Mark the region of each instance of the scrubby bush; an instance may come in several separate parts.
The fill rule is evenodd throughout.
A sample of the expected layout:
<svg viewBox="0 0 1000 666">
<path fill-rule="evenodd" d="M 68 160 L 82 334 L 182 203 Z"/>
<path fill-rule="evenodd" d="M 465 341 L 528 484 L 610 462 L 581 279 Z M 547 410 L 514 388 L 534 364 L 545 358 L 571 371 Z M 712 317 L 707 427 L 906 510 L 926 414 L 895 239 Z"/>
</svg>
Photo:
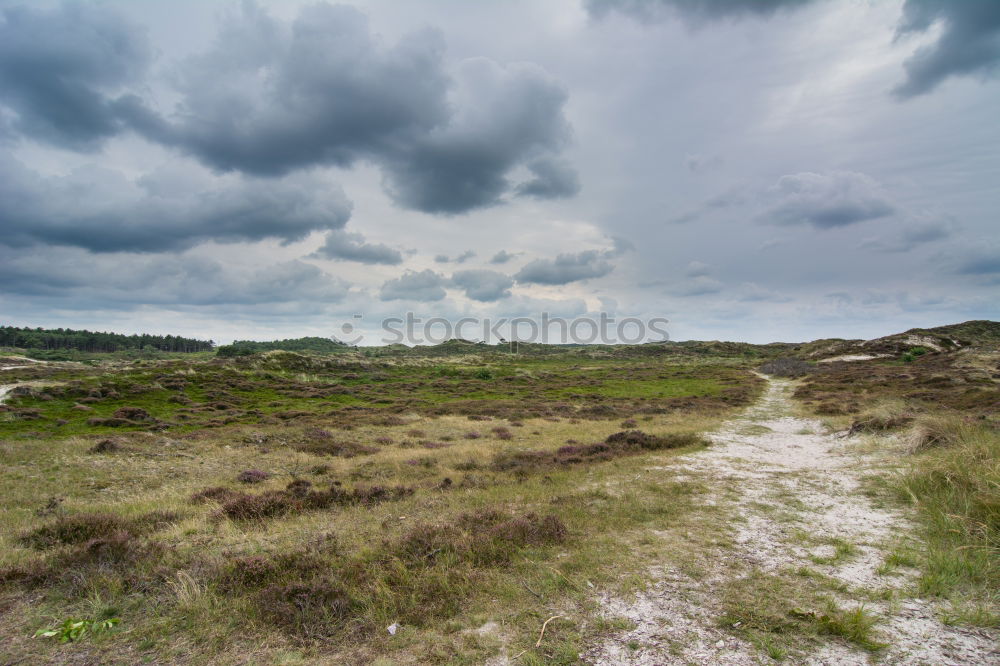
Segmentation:
<svg viewBox="0 0 1000 666">
<path fill-rule="evenodd" d="M 253 484 L 260 483 L 270 478 L 270 473 L 257 469 L 248 469 L 240 472 L 237 477 L 237 481 L 246 484 Z"/>
<path fill-rule="evenodd" d="M 122 567 L 163 551 L 160 544 L 144 542 L 128 531 L 117 531 L 107 535 L 89 540 L 59 555 L 54 563 L 54 570 L 65 570 L 87 566 L 111 566 Z"/>
<path fill-rule="evenodd" d="M 314 551 L 296 550 L 268 555 L 256 555 L 240 556 L 229 559 L 218 568 L 212 576 L 221 591 L 227 594 L 238 594 L 288 581 L 307 580 L 328 573 L 331 565 Z"/>
<path fill-rule="evenodd" d="M 368 487 L 358 487 L 353 490 L 351 498 L 352 502 L 368 505 L 372 505 L 388 501 L 397 501 L 414 494 L 415 490 L 411 487 L 398 485 L 390 487 L 376 485 Z"/>
<path fill-rule="evenodd" d="M 94 539 L 108 536 L 128 529 L 130 522 L 118 515 L 107 513 L 89 513 L 62 517 L 54 522 L 37 528 L 23 535 L 20 540 L 23 544 L 38 549 L 45 549 L 60 545 L 81 543 Z"/>
<path fill-rule="evenodd" d="M 494 457 L 492 467 L 498 471 L 527 472 L 553 466 L 605 461 L 618 457 L 633 455 L 646 451 L 663 450 L 705 444 L 706 440 L 694 433 L 671 433 L 660 436 L 651 435 L 637 430 L 617 432 L 608 436 L 605 441 L 591 444 L 578 444 L 573 441 L 555 451 L 525 451 L 501 452 Z"/>
<path fill-rule="evenodd" d="M 299 497 L 305 496 L 309 493 L 312 486 L 312 482 L 306 479 L 296 478 L 286 485 L 286 492 L 294 496 Z"/>
<path fill-rule="evenodd" d="M 148 421 L 152 418 L 148 411 L 142 408 L 131 406 L 125 406 L 116 410 L 112 415 L 114 418 L 131 420 L 132 421 Z"/>
<path fill-rule="evenodd" d="M 344 441 L 339 441 L 331 439 L 319 439 L 299 443 L 292 445 L 296 450 L 318 456 L 323 455 L 350 458 L 362 455 L 370 455 L 379 452 L 378 447 L 367 446 L 356 442 Z"/>
<path fill-rule="evenodd" d="M 901 360 L 907 363 L 913 362 L 917 358 L 929 352 L 927 348 L 919 346 L 911 348 L 901 356 Z"/>
<path fill-rule="evenodd" d="M 605 443 L 613 446 L 620 450 L 634 449 L 651 450 L 659 450 L 677 448 L 705 443 L 705 439 L 694 433 L 671 433 L 660 436 L 650 435 L 638 430 L 629 430 L 612 434 L 605 439 Z"/>
<path fill-rule="evenodd" d="M 507 428 L 502 426 L 498 426 L 491 429 L 497 439 L 504 440 L 509 440 L 513 439 L 513 433 Z"/>
<path fill-rule="evenodd" d="M 264 616 L 277 625 L 291 630 L 300 635 L 313 636 L 329 635 L 337 630 L 340 624 L 357 604 L 341 584 L 325 579 L 318 579 L 313 581 L 274 585 L 263 590 L 257 597 L 258 607 Z"/>
<path fill-rule="evenodd" d="M 411 529 L 397 544 L 396 550 L 400 557 L 414 564 L 431 564 L 434 560 L 449 554 L 467 561 L 476 566 L 505 566 L 523 547 L 563 543 L 568 533 L 566 526 L 558 517 L 550 515 L 540 517 L 534 513 L 515 516 L 492 510 L 485 510 L 474 513 L 462 514 L 451 524 L 436 525 L 420 524 Z"/>
<path fill-rule="evenodd" d="M 256 495 L 246 494 L 239 494 L 224 502 L 220 510 L 221 514 L 233 520 L 242 521 L 257 521 L 296 512 L 301 510 L 301 504 L 293 497 L 279 491 L 271 491 Z"/>
<path fill-rule="evenodd" d="M 227 562 L 217 576 L 220 589 L 225 592 L 237 592 L 261 586 L 267 583 L 274 575 L 276 568 L 269 558 L 262 556 L 246 556 L 233 558 Z"/>
<path fill-rule="evenodd" d="M 229 500 L 240 494 L 236 491 L 225 487 L 218 486 L 206 488 L 193 494 L 189 500 L 193 503 L 198 504 L 210 501 L 220 502 L 221 503 Z"/>
<path fill-rule="evenodd" d="M 192 495 L 192 501 L 201 502 L 212 500 L 221 504 L 217 515 L 237 521 L 258 521 L 302 512 L 357 505 L 371 506 L 388 501 L 398 501 L 414 494 L 415 490 L 409 486 L 359 486 L 350 491 L 343 488 L 336 482 L 325 490 L 313 490 L 311 481 L 296 478 L 283 490 L 271 490 L 258 494 L 242 493 L 219 487 L 206 489 Z"/>
<path fill-rule="evenodd" d="M 177 520 L 178 516 L 172 512 L 156 511 L 134 518 L 126 518 L 112 513 L 86 513 L 60 517 L 53 522 L 30 531 L 19 537 L 22 544 L 38 549 L 46 549 L 61 545 L 77 544 L 122 534 L 138 535 L 160 529 Z"/>
</svg>

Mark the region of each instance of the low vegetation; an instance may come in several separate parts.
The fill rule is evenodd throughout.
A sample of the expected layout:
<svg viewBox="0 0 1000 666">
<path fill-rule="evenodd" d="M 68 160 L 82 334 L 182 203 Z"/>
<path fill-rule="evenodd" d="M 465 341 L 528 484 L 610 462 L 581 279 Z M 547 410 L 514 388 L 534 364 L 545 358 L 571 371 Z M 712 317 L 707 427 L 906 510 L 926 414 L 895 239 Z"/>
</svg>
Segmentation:
<svg viewBox="0 0 1000 666">
<path fill-rule="evenodd" d="M 900 357 L 889 357 L 861 363 L 853 362 L 832 363 L 804 377 L 794 395 L 815 413 L 822 416 L 851 417 L 871 409 L 873 405 L 888 401 L 906 406 L 906 412 L 944 410 L 994 421 L 1000 413 L 1000 386 L 998 382 L 997 356 L 995 350 L 979 348 L 956 353 L 927 353 L 908 361 Z"/>
<path fill-rule="evenodd" d="M 657 459 L 706 446 L 699 433 L 755 399 L 762 384 L 743 357 L 666 360 L 639 349 L 514 356 L 488 350 L 473 356 L 368 357 L 354 350 L 327 356 L 272 351 L 225 359 L 118 362 L 97 365 L 37 364 L 6 372 L 23 387 L 2 407 L 0 455 L 9 487 L 1 510 L 0 629 L 10 658 L 64 659 L 68 654 L 109 664 L 134 660 L 234 663 L 323 659 L 349 663 L 405 658 L 419 662 L 486 661 L 504 640 L 528 662 L 571 663 L 594 630 L 585 623 L 554 620 L 536 649 L 539 627 L 554 607 L 587 609 L 595 586 L 616 586 L 631 564 L 621 534 L 693 520 L 697 487 L 689 483 L 628 484 L 612 494 L 602 489 L 620 484 Z M 42 639 L 67 617 L 75 623 L 121 619 L 112 631 L 84 631 L 67 644 Z M 490 618 L 503 619 L 503 633 L 478 632 Z"/>
<path fill-rule="evenodd" d="M 908 361 L 897 356 L 850 363 L 767 362 L 794 351 L 805 358 L 811 347 L 685 343 L 606 349 L 526 347 L 524 355 L 456 343 L 425 350 L 340 350 L 331 354 L 267 351 L 235 356 L 26 364 L 4 372 L 15 388 L 0 409 L 0 460 L 5 472 L 5 503 L 0 509 L 0 654 L 8 661 L 123 663 L 482 663 L 502 653 L 521 663 L 570 663 L 610 625 L 595 621 L 595 595 L 641 589 L 648 573 L 636 570 L 636 551 L 687 553 L 728 543 L 720 507 L 702 501 L 703 482 L 663 473 L 668 459 L 705 448 L 704 433 L 756 399 L 764 383 L 753 369 L 810 368 L 796 380 L 803 407 L 858 435 L 888 435 L 906 452 L 907 469 L 881 485 L 885 499 L 915 505 L 928 548 L 900 551 L 893 562 L 921 567 L 921 593 L 954 600 L 954 622 L 996 625 L 998 577 L 998 442 L 991 410 L 996 403 L 996 382 L 986 354 L 929 351 Z M 866 607 L 834 604 L 835 591 L 815 578 L 790 572 L 750 572 L 729 582 L 721 599 L 720 626 L 753 642 L 776 659 L 795 653 L 797 644 L 829 637 L 878 653 L 885 640 Z M 848 543 L 833 544 L 836 563 L 856 556 Z"/>
<path fill-rule="evenodd" d="M 917 507 L 927 544 L 919 555 L 922 572 L 920 588 L 922 594 L 948 597 L 964 604 L 996 609 L 1000 607 L 1000 504 L 1000 432 L 989 426 L 955 417 L 919 418 L 907 434 L 914 452 L 911 467 L 900 475 L 894 486 L 898 498 Z M 994 612 L 982 615 L 977 622 L 1000 627 L 1000 617 Z"/>
<path fill-rule="evenodd" d="M 720 619 L 720 625 L 733 629 L 775 660 L 781 660 L 794 651 L 800 652 L 807 644 L 822 636 L 836 636 L 870 652 L 878 652 L 887 645 L 875 629 L 876 617 L 862 606 L 845 609 L 841 608 L 829 591 L 811 577 L 788 572 L 768 574 L 755 570 L 748 575 L 731 581 L 722 592 L 723 614 Z"/>
</svg>

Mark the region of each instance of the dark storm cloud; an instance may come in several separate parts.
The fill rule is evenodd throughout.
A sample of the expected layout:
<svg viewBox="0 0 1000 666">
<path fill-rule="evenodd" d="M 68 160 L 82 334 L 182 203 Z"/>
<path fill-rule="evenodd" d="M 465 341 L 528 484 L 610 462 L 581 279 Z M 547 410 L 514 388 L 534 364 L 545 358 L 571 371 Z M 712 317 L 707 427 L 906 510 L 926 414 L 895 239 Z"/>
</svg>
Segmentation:
<svg viewBox="0 0 1000 666">
<path fill-rule="evenodd" d="M 503 264 L 508 262 L 516 256 L 516 255 L 505 250 L 499 250 L 490 260 L 490 264 Z"/>
<path fill-rule="evenodd" d="M 88 309 L 116 306 L 152 305 L 210 305 L 280 303 L 294 300 L 326 303 L 340 301 L 348 291 L 347 284 L 324 273 L 316 267 L 300 261 L 283 262 L 248 271 L 233 270 L 214 260 L 189 256 L 164 257 L 125 253 L 113 256 L 92 254 L 77 248 L 47 248 L 39 252 L 25 253 L 0 246 L 0 283 L 8 296 L 47 297 L 66 302 L 61 307 Z"/>
<path fill-rule="evenodd" d="M 585 0 L 585 6 L 592 15 L 602 17 L 613 11 L 644 21 L 659 20 L 672 16 L 677 16 L 692 23 L 698 24 L 714 20 L 737 19 L 748 17 L 768 17 L 783 9 L 794 9 L 809 4 L 812 0 Z"/>
<path fill-rule="evenodd" d="M 176 116 L 165 120 L 133 98 L 126 104 L 133 128 L 151 139 L 187 151 L 212 168 L 272 176 L 315 165 L 349 166 L 362 159 L 374 162 L 382 169 L 385 189 L 399 206 L 431 213 L 457 214 L 499 203 L 504 195 L 518 187 L 509 180 L 510 172 L 522 165 L 535 172 L 534 197 L 568 196 L 574 176 L 569 166 L 544 167 L 567 141 L 570 132 L 562 111 L 567 95 L 540 67 L 523 63 L 504 66 L 483 58 L 468 59 L 453 70 L 445 66 L 441 36 L 429 31 L 409 35 L 392 47 L 385 46 L 370 32 L 366 16 L 351 7 L 320 4 L 302 10 L 290 26 L 249 5 L 225 25 L 213 49 L 182 64 L 176 82 L 182 97 Z"/>
<path fill-rule="evenodd" d="M 622 237 L 613 236 L 609 239 L 613 246 L 606 250 L 589 250 L 576 253 L 561 253 L 554 259 L 537 259 L 526 264 L 514 277 L 517 282 L 525 284 L 562 285 L 577 281 L 605 276 L 614 270 L 614 265 L 608 259 L 617 258 L 636 249 L 632 242 Z"/>
<path fill-rule="evenodd" d="M 559 255 L 554 259 L 538 259 L 528 263 L 514 276 L 517 282 L 527 284 L 554 285 L 563 285 L 576 281 L 602 277 L 610 273 L 614 268 L 613 264 L 607 261 L 607 253 L 596 250 L 589 250 L 574 254 L 568 253 Z"/>
<path fill-rule="evenodd" d="M 13 116 L 11 130 L 46 143 L 78 150 L 94 150 L 105 139 L 121 131 L 123 124 L 119 110 L 122 99 L 117 96 L 123 86 L 136 80 L 144 71 L 150 60 L 150 52 L 143 31 L 109 10 L 90 4 L 68 2 L 55 9 L 47 10 L 25 7 L 12 7 L 0 11 L 0 107 L 6 107 Z"/>
<path fill-rule="evenodd" d="M 353 8 L 322 3 L 304 8 L 291 23 L 274 18 L 250 2 L 224 22 L 212 48 L 177 65 L 169 79 L 180 97 L 174 112 L 167 116 L 139 94 L 149 57 L 142 31 L 105 9 L 71 2 L 51 11 L 4 10 L 0 33 L 0 103 L 13 118 L 4 134 L 19 133 L 69 149 L 88 150 L 128 128 L 152 141 L 184 151 L 213 169 L 273 178 L 314 166 L 348 167 L 363 159 L 381 168 L 385 189 L 399 206 L 431 213 L 456 214 L 501 203 L 505 195 L 522 193 L 541 198 L 568 197 L 579 189 L 572 168 L 557 159 L 571 132 L 562 112 L 567 94 L 542 68 L 525 62 L 503 66 L 485 58 L 471 58 L 453 67 L 444 60 L 444 40 L 430 30 L 410 34 L 389 46 L 371 32 L 366 15 Z M 511 182 L 511 173 L 523 167 L 534 175 L 527 183 Z"/>
<path fill-rule="evenodd" d="M 96 252 L 138 251 L 143 252 L 179 251 L 207 241 L 228 242 L 256 241 L 271 238 L 289 242 L 303 239 L 313 231 L 340 229 L 350 217 L 351 205 L 337 186 L 305 177 L 268 180 L 238 178 L 207 189 L 203 186 L 180 191 L 154 174 L 134 183 L 118 172 L 98 167 L 80 168 L 63 177 L 44 177 L 28 170 L 12 158 L 0 152 L 0 244 L 15 246 L 42 244 L 77 246 Z"/>
<path fill-rule="evenodd" d="M 546 155 L 559 151 L 568 141 L 570 129 L 561 111 L 568 95 L 543 69 L 529 63 L 516 63 L 503 67 L 485 58 L 474 58 L 463 62 L 457 70 L 452 98 L 456 101 L 456 108 L 448 124 L 399 144 L 381 158 L 380 164 L 386 176 L 386 190 L 401 206 L 431 213 L 456 214 L 497 204 L 512 187 L 508 173 L 523 163 L 535 164 Z M 563 190 L 557 193 L 553 187 L 550 196 L 567 196 Z"/>
<path fill-rule="evenodd" d="M 464 290 L 467 297 L 482 302 L 492 302 L 511 296 L 510 288 L 514 285 L 513 279 L 509 276 L 499 272 L 485 269 L 476 269 L 455 272 L 451 278 L 451 284 Z"/>
<path fill-rule="evenodd" d="M 248 2 L 241 13 L 228 18 L 210 51 L 181 63 L 176 83 L 182 98 L 175 118 L 146 130 L 158 140 L 180 146 L 215 168 L 278 176 L 301 167 L 319 164 L 349 165 L 362 156 L 388 151 L 397 140 L 407 141 L 447 122 L 446 95 L 449 81 L 442 62 L 443 46 L 440 36 L 429 32 L 410 35 L 391 48 L 382 47 L 371 33 L 365 15 L 351 7 L 320 4 L 305 8 L 290 25 L 273 17 Z"/>
<path fill-rule="evenodd" d="M 547 199 L 569 197 L 579 192 L 580 185 L 577 173 L 566 161 L 548 158 L 531 162 L 527 167 L 535 177 L 531 180 L 520 184 L 516 189 L 517 194 L 537 198 Z"/>
<path fill-rule="evenodd" d="M 805 172 L 783 176 L 764 194 L 768 206 L 756 219 L 767 224 L 790 225 L 808 224 L 823 229 L 845 226 L 890 215 L 896 208 L 876 181 L 865 174 L 850 172 L 813 173 Z"/>
<path fill-rule="evenodd" d="M 343 230 L 336 230 L 328 233 L 324 244 L 316 251 L 315 256 L 329 259 L 355 261 L 366 264 L 374 264 L 397 265 L 403 262 L 403 257 L 401 252 L 386 245 L 367 243 L 361 234 L 347 232 Z"/>
<path fill-rule="evenodd" d="M 444 287 L 447 281 L 443 276 L 428 269 L 421 272 L 407 271 L 400 277 L 389 280 L 382 285 L 380 292 L 380 297 L 382 301 L 399 300 L 408 300 L 428 302 L 439 301 L 445 298 L 446 294 Z"/>
<path fill-rule="evenodd" d="M 1000 62 L 1000 3 L 996 0 L 906 0 L 897 30 L 897 38 L 915 32 L 926 32 L 936 24 L 940 24 L 940 34 L 934 43 L 918 48 L 904 64 L 907 79 L 893 91 L 901 99 L 928 93 L 949 77 L 976 75 L 983 77 L 996 76 Z"/>
</svg>

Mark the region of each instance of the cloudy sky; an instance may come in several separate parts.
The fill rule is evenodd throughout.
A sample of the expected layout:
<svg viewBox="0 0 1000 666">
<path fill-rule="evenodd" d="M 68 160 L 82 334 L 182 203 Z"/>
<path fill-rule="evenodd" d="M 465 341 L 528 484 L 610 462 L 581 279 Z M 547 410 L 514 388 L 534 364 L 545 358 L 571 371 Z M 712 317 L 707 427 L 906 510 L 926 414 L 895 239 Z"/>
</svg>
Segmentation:
<svg viewBox="0 0 1000 666">
<path fill-rule="evenodd" d="M 673 339 L 787 340 L 872 336 L 1000 314 L 1000 3 L 995 0 L 546 0 L 301 3 L 170 1 L 45 2 L 0 0 L 0 317 L 5 324 L 184 334 L 218 341 L 335 334 L 345 320 L 374 335 L 382 318 L 412 311 L 423 317 L 585 316 L 589 313 L 668 318 Z"/>
</svg>

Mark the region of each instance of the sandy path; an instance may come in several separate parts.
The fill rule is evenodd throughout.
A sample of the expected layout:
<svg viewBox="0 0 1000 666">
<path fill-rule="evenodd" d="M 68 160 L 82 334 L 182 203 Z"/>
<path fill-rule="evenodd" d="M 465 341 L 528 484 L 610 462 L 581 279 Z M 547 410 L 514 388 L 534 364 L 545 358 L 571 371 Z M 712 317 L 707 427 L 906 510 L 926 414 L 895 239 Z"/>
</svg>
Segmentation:
<svg viewBox="0 0 1000 666">
<path fill-rule="evenodd" d="M 914 598 L 908 592 L 916 571 L 905 570 L 879 575 L 890 542 L 913 533 L 913 525 L 897 510 L 876 507 L 859 489 L 861 476 L 887 461 L 851 441 L 828 436 L 818 421 L 794 417 L 788 381 L 771 380 L 761 401 L 711 435 L 717 446 L 680 460 L 677 467 L 664 468 L 679 477 L 703 479 L 709 488 L 729 488 L 711 493 L 706 502 L 730 506 L 741 519 L 728 526 L 732 544 L 703 554 L 700 564 L 708 573 L 693 577 L 668 559 L 650 571 L 654 583 L 629 600 L 606 596 L 600 599 L 605 616 L 631 619 L 635 629 L 608 637 L 583 656 L 593 664 L 758 664 L 775 663 L 764 651 L 719 626 L 721 590 L 732 580 L 756 572 L 783 575 L 805 566 L 846 583 L 835 595 L 840 608 L 864 607 L 879 618 L 878 637 L 890 646 L 874 656 L 833 637 L 784 662 L 812 664 L 1000 664 L 998 632 L 945 626 L 939 619 L 939 602 Z M 837 539 L 852 545 L 854 554 L 828 563 L 816 559 L 833 556 Z M 878 600 L 878 590 L 897 589 L 894 602 Z"/>
</svg>

